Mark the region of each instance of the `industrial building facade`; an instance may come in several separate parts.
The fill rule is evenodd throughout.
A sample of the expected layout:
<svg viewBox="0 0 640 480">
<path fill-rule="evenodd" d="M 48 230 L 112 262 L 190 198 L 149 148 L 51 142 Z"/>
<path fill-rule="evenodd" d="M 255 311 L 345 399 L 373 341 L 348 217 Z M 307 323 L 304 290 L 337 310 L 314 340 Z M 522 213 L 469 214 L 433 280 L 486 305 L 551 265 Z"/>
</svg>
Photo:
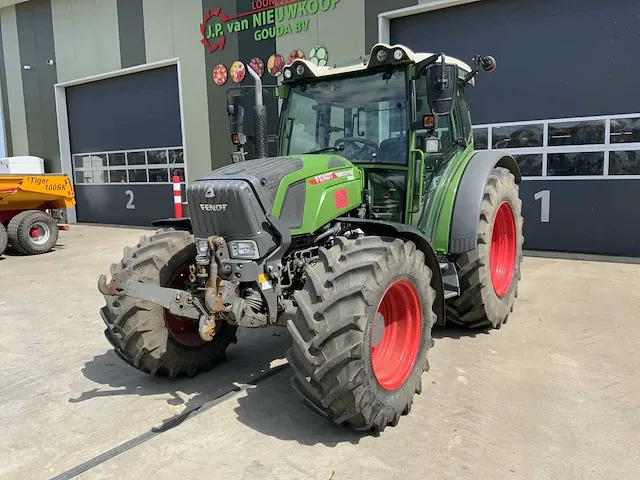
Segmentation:
<svg viewBox="0 0 640 480">
<path fill-rule="evenodd" d="M 634 59 L 640 25 L 640 4 L 633 0 L 421 0 L 101 0 L 0 0 L 0 86 L 6 155 L 32 155 L 44 158 L 47 171 L 72 174 L 78 202 L 69 219 L 84 222 L 142 225 L 173 213 L 171 178 L 176 174 L 186 183 L 230 162 L 231 145 L 226 107 L 229 88 L 253 84 L 247 68 L 257 70 L 266 86 L 278 84 L 283 64 L 299 55 L 329 65 L 364 56 L 377 41 L 404 44 L 415 51 L 444 52 L 468 62 L 477 53 L 494 55 L 499 63 L 495 72 L 479 77 L 469 96 L 477 148 L 499 149 L 516 156 L 525 179 L 520 187 L 525 219 L 525 248 L 623 255 L 640 255 L 635 229 L 640 219 L 633 202 L 640 187 L 640 97 L 634 94 L 640 78 L 640 68 Z M 270 134 L 277 133 L 278 101 L 267 96 Z"/>
</svg>

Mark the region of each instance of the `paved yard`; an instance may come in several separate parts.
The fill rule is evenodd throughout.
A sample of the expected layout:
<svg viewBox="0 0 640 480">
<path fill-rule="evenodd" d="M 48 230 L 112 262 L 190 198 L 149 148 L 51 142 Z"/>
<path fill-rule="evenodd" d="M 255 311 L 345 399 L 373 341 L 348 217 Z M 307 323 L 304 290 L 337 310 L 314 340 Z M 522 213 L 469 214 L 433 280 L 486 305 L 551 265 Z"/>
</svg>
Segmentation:
<svg viewBox="0 0 640 480">
<path fill-rule="evenodd" d="M 63 233 L 58 250 L 40 257 L 0 257 L 0 453 L 0 479 L 70 478 L 75 471 L 81 479 L 133 478 L 286 479 L 542 479 L 631 479 L 640 476 L 640 354 L 640 296 L 637 289 L 640 265 L 527 257 L 524 261 L 522 283 L 516 311 L 503 329 L 473 336 L 456 330 L 440 329 L 430 357 L 432 367 L 410 415 L 376 438 L 329 425 L 302 407 L 290 385 L 287 366 L 249 388 L 247 384 L 280 363 L 289 341 L 284 330 L 241 331 L 238 344 L 228 350 L 228 361 L 218 369 L 194 379 L 172 381 L 146 376 L 118 360 L 104 336 L 99 311 L 103 301 L 96 288 L 97 277 L 121 257 L 122 247 L 136 242 L 142 230 L 75 225 L 70 232 Z M 172 417 L 184 421 L 173 428 L 153 429 Z M 196 414 L 186 419 L 174 416 L 194 410 Z"/>
</svg>

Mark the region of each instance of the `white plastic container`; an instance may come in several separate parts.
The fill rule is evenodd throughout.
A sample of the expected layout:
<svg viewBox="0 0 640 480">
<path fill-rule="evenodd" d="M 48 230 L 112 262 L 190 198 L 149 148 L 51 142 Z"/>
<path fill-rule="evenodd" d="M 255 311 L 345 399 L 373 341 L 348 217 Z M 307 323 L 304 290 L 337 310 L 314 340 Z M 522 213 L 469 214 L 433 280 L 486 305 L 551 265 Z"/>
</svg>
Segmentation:
<svg viewBox="0 0 640 480">
<path fill-rule="evenodd" d="M 44 159 L 33 156 L 17 156 L 11 157 L 0 158 L 0 173 L 11 174 L 41 174 L 45 173 L 44 168 Z"/>
</svg>

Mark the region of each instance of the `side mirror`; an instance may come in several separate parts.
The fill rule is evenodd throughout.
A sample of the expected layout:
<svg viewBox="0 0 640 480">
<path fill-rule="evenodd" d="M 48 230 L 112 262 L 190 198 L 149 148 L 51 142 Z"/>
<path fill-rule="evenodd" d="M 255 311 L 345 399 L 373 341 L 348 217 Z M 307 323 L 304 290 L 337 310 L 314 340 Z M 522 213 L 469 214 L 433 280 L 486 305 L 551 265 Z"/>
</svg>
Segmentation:
<svg viewBox="0 0 640 480">
<path fill-rule="evenodd" d="M 434 114 L 439 115 L 446 115 L 451 112 L 458 89 L 458 66 L 440 63 L 435 63 L 426 68 L 426 83 L 429 104 Z"/>
</svg>

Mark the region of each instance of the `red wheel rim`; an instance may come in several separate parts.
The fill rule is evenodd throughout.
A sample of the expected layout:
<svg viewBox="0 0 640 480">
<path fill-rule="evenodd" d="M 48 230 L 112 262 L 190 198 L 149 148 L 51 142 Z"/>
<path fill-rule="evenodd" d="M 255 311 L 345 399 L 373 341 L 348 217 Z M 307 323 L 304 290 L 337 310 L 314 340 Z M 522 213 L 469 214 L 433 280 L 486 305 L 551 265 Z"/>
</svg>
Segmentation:
<svg viewBox="0 0 640 480">
<path fill-rule="evenodd" d="M 374 374 L 379 384 L 387 390 L 393 390 L 402 385 L 413 369 L 418 353 L 421 340 L 422 328 L 422 315 L 419 296 L 415 287 L 409 280 L 401 279 L 392 283 L 384 293 L 376 311 L 376 316 L 380 322 L 379 313 L 384 321 L 384 331 L 379 342 L 371 348 L 371 361 Z"/>
<path fill-rule="evenodd" d="M 193 347 L 201 345 L 205 343 L 201 338 L 198 331 L 198 323 L 190 319 L 178 319 L 167 310 L 165 308 L 164 312 L 165 324 L 172 338 L 180 344 Z M 189 273 L 189 265 L 187 264 L 174 273 L 167 283 L 166 287 L 171 288 L 183 289 L 188 279 Z"/>
<path fill-rule="evenodd" d="M 514 216 L 511 206 L 508 202 L 504 202 L 499 205 L 494 218 L 491 237 L 490 258 L 490 266 L 491 278 L 494 290 L 499 297 L 503 296 L 509 291 L 514 274 L 516 257 L 516 230 Z"/>
<path fill-rule="evenodd" d="M 33 238 L 34 237 L 38 237 L 40 234 L 40 230 L 36 227 L 32 227 L 29 232 L 29 236 Z"/>
</svg>

